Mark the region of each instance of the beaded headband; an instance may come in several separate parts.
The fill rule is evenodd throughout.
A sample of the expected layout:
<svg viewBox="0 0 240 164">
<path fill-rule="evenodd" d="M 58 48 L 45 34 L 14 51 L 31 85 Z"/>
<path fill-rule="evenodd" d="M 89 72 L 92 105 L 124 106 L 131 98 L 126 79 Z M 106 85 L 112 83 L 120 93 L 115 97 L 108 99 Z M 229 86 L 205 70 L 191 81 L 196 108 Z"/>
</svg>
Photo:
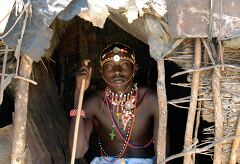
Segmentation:
<svg viewBox="0 0 240 164">
<path fill-rule="evenodd" d="M 104 49 L 104 51 L 102 53 L 100 60 L 100 65 L 103 66 L 106 62 L 111 61 L 119 62 L 121 60 L 127 60 L 133 64 L 135 64 L 136 60 L 135 59 L 135 55 L 133 51 L 127 46 L 123 44 L 119 43 L 114 43 L 116 44 L 113 44 Z"/>
</svg>

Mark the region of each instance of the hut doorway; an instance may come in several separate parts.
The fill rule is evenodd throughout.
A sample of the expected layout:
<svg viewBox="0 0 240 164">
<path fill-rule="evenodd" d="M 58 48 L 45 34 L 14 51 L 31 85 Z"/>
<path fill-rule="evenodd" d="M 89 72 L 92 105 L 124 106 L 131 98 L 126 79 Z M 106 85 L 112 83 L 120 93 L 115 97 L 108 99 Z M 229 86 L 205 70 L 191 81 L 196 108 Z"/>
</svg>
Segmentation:
<svg viewBox="0 0 240 164">
<path fill-rule="evenodd" d="M 106 21 L 103 29 L 92 26 L 92 23 L 86 21 L 76 16 L 74 19 L 68 22 L 63 22 L 59 20 L 55 20 L 55 24 L 60 24 L 60 26 L 54 25 L 60 28 L 60 32 L 62 26 L 66 26 L 63 35 L 58 36 L 59 42 L 54 51 L 54 55 L 52 57 L 51 67 L 55 78 L 58 89 L 58 93 L 62 100 L 62 105 L 64 106 L 65 112 L 69 119 L 70 120 L 68 115 L 69 111 L 73 106 L 73 96 L 75 84 L 75 73 L 79 66 L 80 61 L 87 58 L 92 61 L 93 73 L 89 90 L 100 89 L 105 87 L 104 83 L 99 72 L 99 55 L 104 48 L 109 45 L 116 42 L 120 42 L 130 46 L 134 51 L 136 55 L 136 59 L 139 66 L 139 70 L 135 80 L 140 87 L 146 86 L 156 90 L 157 74 L 157 64 L 155 60 L 150 57 L 148 45 L 142 42 L 122 29 L 110 20 Z M 170 146 L 175 148 L 170 150 L 170 154 L 181 152 L 183 146 L 186 117 L 187 115 L 187 110 L 179 110 L 169 104 L 168 110 L 169 112 L 169 134 L 172 141 Z M 188 89 L 170 85 L 175 82 L 182 82 L 186 81 L 187 76 L 183 76 L 171 79 L 171 75 L 181 70 L 174 62 L 166 61 L 165 65 L 166 71 L 166 86 L 168 99 L 175 99 L 190 95 L 189 89 Z M 91 147 L 86 156 L 86 160 L 90 161 L 94 155 L 98 153 L 97 145 Z M 177 162 L 182 163 L 181 158 L 173 161 L 175 163 Z M 93 138 L 92 143 L 93 145 L 97 144 Z"/>
</svg>

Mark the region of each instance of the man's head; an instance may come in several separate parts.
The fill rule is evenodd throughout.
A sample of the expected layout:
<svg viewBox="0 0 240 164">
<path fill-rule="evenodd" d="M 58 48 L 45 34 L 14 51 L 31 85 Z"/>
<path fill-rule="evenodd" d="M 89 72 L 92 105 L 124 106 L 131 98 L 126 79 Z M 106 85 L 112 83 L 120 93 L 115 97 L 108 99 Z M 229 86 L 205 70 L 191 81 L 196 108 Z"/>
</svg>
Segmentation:
<svg viewBox="0 0 240 164">
<path fill-rule="evenodd" d="M 105 48 L 101 54 L 100 63 L 102 70 L 101 69 L 103 78 L 107 84 L 111 87 L 116 87 L 114 88 L 115 90 L 117 86 L 117 90 L 122 90 L 126 89 L 126 87 L 130 86 L 133 81 L 133 78 L 137 70 L 136 60 L 135 59 L 135 55 L 132 49 L 125 45 L 120 43 L 115 43 Z"/>
</svg>

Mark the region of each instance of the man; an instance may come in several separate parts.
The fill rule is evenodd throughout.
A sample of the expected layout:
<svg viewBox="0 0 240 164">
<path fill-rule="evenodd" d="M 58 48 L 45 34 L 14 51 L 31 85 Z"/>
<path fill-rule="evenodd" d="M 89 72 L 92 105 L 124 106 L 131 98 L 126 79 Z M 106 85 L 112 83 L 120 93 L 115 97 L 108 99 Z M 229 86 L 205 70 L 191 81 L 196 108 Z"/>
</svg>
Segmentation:
<svg viewBox="0 0 240 164">
<path fill-rule="evenodd" d="M 102 53 L 100 61 L 102 77 L 106 84 L 106 88 L 103 90 L 97 91 L 93 93 L 84 100 L 81 115 L 77 147 L 76 158 L 80 158 L 84 156 L 89 146 L 89 140 L 93 127 L 97 133 L 99 142 L 100 156 L 93 159 L 91 163 L 94 164 L 112 163 L 145 164 L 153 163 L 155 159 L 156 145 L 152 144 L 154 140 L 157 141 L 158 118 L 158 105 L 156 93 L 147 88 L 141 87 L 138 88 L 137 84 L 133 83 L 133 80 L 138 68 L 135 58 L 134 52 L 126 45 L 119 43 L 115 43 L 106 48 Z M 82 66 L 76 75 L 75 104 L 75 108 L 77 108 L 80 87 L 82 79 L 85 78 L 87 85 L 85 90 L 88 88 L 91 77 L 91 68 L 88 66 Z M 75 120 L 73 116 L 71 123 L 70 132 L 70 151 L 72 148 L 72 143 Z"/>
</svg>

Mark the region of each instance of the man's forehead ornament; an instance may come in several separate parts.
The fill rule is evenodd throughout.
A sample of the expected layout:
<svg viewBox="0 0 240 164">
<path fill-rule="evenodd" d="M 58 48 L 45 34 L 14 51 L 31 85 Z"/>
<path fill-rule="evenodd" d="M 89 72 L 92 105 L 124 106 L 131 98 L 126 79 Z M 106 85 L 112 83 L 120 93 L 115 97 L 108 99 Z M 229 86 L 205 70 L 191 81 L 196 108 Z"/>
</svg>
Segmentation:
<svg viewBox="0 0 240 164">
<path fill-rule="evenodd" d="M 115 62 L 119 62 L 120 61 L 120 57 L 117 53 L 116 55 L 114 55 L 113 59 Z"/>
<path fill-rule="evenodd" d="M 133 64 L 135 64 L 135 57 L 133 52 L 128 52 L 127 49 L 122 49 L 118 47 L 114 47 L 113 49 L 106 53 L 102 55 L 100 62 L 101 66 L 103 66 L 106 62 L 110 61 L 119 62 L 121 60 L 127 60 Z"/>
</svg>

